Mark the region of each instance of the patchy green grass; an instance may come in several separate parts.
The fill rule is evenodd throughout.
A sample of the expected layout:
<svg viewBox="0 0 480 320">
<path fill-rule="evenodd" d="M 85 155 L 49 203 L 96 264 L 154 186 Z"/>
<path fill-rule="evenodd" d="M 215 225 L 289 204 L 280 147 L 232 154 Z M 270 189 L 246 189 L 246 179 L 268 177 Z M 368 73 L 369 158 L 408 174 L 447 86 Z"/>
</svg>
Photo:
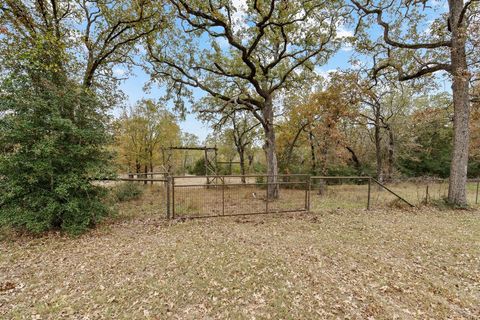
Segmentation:
<svg viewBox="0 0 480 320">
<path fill-rule="evenodd" d="M 54 234 L 42 238 L 16 239 L 0 242 L 0 319 L 159 319 L 368 319 L 425 319 L 478 319 L 480 315 L 480 214 L 475 211 L 438 211 L 427 209 L 405 212 L 394 210 L 387 211 L 337 210 L 313 214 L 286 214 L 194 220 L 167 222 L 155 214 L 147 199 L 140 208 L 139 201 L 120 207 L 120 216 L 129 217 L 77 238 L 68 238 Z"/>
</svg>

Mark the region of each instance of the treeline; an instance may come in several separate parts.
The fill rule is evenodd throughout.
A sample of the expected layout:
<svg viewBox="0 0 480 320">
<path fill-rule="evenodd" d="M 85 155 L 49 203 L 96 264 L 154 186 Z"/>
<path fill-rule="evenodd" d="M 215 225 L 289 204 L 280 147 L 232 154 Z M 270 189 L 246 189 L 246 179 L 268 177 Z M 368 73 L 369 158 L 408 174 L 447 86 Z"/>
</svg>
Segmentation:
<svg viewBox="0 0 480 320">
<path fill-rule="evenodd" d="M 317 175 L 354 174 L 370 174 L 383 182 L 404 177 L 419 177 L 424 176 L 448 178 L 450 171 L 453 136 L 453 120 L 454 112 L 450 93 L 430 90 L 425 84 L 399 84 L 392 81 L 375 83 L 359 78 L 358 73 L 349 73 L 330 73 L 331 79 L 327 85 L 314 93 L 303 96 L 296 95 L 287 103 L 286 114 L 279 121 L 278 137 L 280 169 L 286 172 L 310 172 Z M 469 177 L 479 177 L 479 154 L 478 105 L 473 103 L 470 124 Z"/>
</svg>

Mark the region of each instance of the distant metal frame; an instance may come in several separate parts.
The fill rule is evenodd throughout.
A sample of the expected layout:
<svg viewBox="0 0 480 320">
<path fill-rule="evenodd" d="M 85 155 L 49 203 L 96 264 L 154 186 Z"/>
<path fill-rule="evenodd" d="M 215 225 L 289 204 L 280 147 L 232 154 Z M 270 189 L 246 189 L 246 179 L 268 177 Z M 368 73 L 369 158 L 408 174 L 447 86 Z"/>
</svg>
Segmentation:
<svg viewBox="0 0 480 320">
<path fill-rule="evenodd" d="M 162 152 L 164 159 L 164 165 L 166 162 L 167 166 L 165 169 L 169 175 L 172 175 L 171 168 L 172 170 L 172 163 L 171 165 L 172 155 L 174 150 L 187 150 L 204 151 L 205 173 L 206 178 L 207 176 L 207 185 L 216 184 L 218 175 L 218 165 L 217 161 L 218 153 L 218 147 L 198 146 L 171 146 L 169 147 L 163 147 Z M 168 150 L 168 155 L 165 161 L 165 150 Z M 211 159 L 211 154 L 213 151 L 213 159 Z"/>
</svg>

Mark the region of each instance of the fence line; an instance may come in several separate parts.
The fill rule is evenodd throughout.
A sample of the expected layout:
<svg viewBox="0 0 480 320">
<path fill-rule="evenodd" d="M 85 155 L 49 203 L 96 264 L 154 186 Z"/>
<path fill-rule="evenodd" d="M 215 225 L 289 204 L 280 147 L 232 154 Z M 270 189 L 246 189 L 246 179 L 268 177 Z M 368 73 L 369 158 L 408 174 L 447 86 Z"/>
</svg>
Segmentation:
<svg viewBox="0 0 480 320">
<path fill-rule="evenodd" d="M 448 186 L 445 179 L 413 180 L 411 179 L 385 184 L 369 176 L 313 176 L 306 174 L 278 174 L 275 183 L 269 182 L 268 174 L 249 174 L 245 175 L 185 176 L 167 176 L 163 178 L 129 178 L 95 179 L 103 181 L 146 182 L 158 182 L 162 183 L 159 193 L 163 194 L 162 206 L 168 219 L 180 217 L 199 218 L 289 212 L 305 212 L 323 209 L 354 208 L 365 208 L 369 211 L 372 207 L 387 206 L 397 206 L 396 202 L 400 202 L 414 208 L 416 204 L 426 204 L 437 199 L 445 197 Z M 469 202 L 479 204 L 480 179 L 468 179 Z M 276 198 L 269 198 L 267 191 L 272 184 L 276 185 L 280 191 L 280 196 Z"/>
</svg>

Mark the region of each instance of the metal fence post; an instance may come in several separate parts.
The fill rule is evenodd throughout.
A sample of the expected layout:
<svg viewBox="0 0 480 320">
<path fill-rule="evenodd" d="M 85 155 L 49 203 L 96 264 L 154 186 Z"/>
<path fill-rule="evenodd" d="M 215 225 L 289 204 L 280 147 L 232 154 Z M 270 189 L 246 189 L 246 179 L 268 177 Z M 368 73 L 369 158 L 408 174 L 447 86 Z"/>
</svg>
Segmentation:
<svg viewBox="0 0 480 320">
<path fill-rule="evenodd" d="M 311 181 L 311 177 L 309 176 L 307 176 L 308 181 L 306 182 L 306 186 L 305 203 L 305 208 L 308 213 L 310 210 L 310 197 Z"/>
<path fill-rule="evenodd" d="M 171 178 L 172 177 L 168 176 L 166 182 L 165 181 L 166 187 L 166 201 L 167 211 L 166 209 L 167 215 L 167 219 L 170 219 L 170 212 L 171 214 L 170 207 L 170 194 Z"/>
<path fill-rule="evenodd" d="M 367 206 L 367 210 L 370 210 L 371 194 L 371 178 L 368 178 L 368 189 Z"/>
<path fill-rule="evenodd" d="M 222 215 L 225 215 L 225 176 L 222 180 Z"/>
</svg>

